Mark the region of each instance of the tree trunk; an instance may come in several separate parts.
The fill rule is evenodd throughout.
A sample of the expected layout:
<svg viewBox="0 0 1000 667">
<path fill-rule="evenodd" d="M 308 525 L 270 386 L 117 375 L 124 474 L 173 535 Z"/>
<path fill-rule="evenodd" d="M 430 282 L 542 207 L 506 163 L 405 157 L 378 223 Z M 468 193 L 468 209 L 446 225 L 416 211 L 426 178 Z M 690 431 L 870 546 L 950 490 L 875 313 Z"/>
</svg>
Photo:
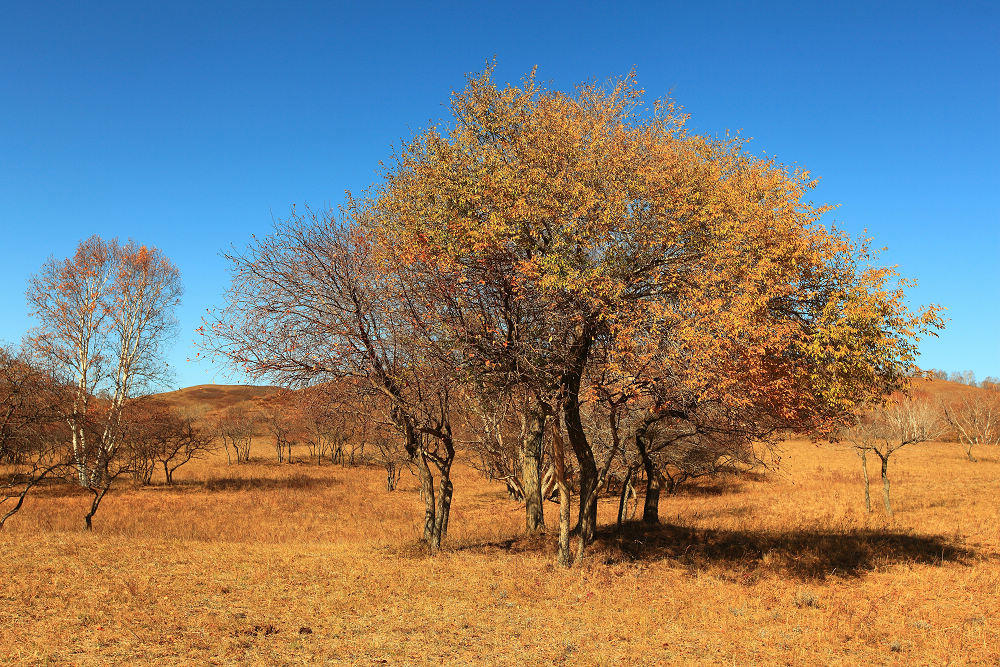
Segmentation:
<svg viewBox="0 0 1000 667">
<path fill-rule="evenodd" d="M 552 448 L 552 454 L 555 478 L 559 496 L 559 530 L 557 550 L 557 561 L 560 566 L 569 567 L 573 564 L 570 552 L 570 524 L 571 518 L 570 495 L 566 480 L 565 457 L 565 448 L 560 427 L 558 415 L 553 421 Z"/>
<path fill-rule="evenodd" d="M 890 484 L 887 472 L 888 461 L 888 457 L 880 455 L 881 461 L 881 474 L 883 483 L 885 508 L 889 516 L 893 516 L 893 511 L 890 499 Z"/>
<path fill-rule="evenodd" d="M 658 508 L 660 493 L 662 486 L 662 478 L 646 448 L 644 432 L 636 432 L 635 442 L 646 476 L 646 488 L 643 513 L 643 522 L 647 524 L 659 524 Z"/>
<path fill-rule="evenodd" d="M 659 523 L 658 512 L 658 506 L 662 485 L 662 480 L 655 468 L 647 475 L 646 490 L 644 501 L 643 518 L 643 522 L 647 524 L 655 525 Z"/>
<path fill-rule="evenodd" d="M 549 465 L 542 477 L 541 492 L 543 500 L 551 498 L 553 493 L 557 493 L 554 466 Z"/>
<path fill-rule="evenodd" d="M 522 427 L 521 459 L 522 471 L 522 488 L 525 504 L 526 531 L 530 534 L 544 529 L 544 514 L 540 472 L 541 468 L 543 441 L 545 422 L 545 414 L 540 405 L 533 403 L 524 417 Z"/>
<path fill-rule="evenodd" d="M 435 521 L 434 533 L 431 544 L 432 551 L 436 551 L 441 548 L 442 540 L 446 536 L 453 490 L 453 486 L 447 472 L 442 471 L 439 486 L 437 510 Z"/>
<path fill-rule="evenodd" d="M 632 478 L 635 473 L 634 467 L 629 467 L 623 480 L 621 486 L 619 500 L 619 505 L 617 519 L 617 526 L 620 530 L 623 524 L 626 507 L 632 486 Z"/>
<path fill-rule="evenodd" d="M 870 483 L 869 478 L 867 464 L 866 450 L 861 449 L 859 453 L 862 463 L 864 484 L 865 500 L 866 512 L 871 513 Z"/>
<path fill-rule="evenodd" d="M 579 410 L 579 380 L 573 382 L 567 387 L 566 398 L 563 407 L 567 436 L 580 466 L 579 513 L 577 528 L 577 533 L 586 546 L 593 541 L 596 530 L 598 484 L 598 474 L 595 457 L 586 436 Z"/>
<path fill-rule="evenodd" d="M 434 536 L 436 525 L 435 516 L 436 512 L 433 479 L 424 453 L 421 451 L 417 453 L 416 457 L 421 488 L 421 495 L 425 504 L 425 513 L 423 537 L 424 541 L 434 549 Z"/>
<path fill-rule="evenodd" d="M 110 484 L 110 479 L 105 479 L 102 487 L 90 489 L 94 496 L 90 509 L 85 516 L 85 522 L 86 530 L 91 531 L 92 529 L 92 519 L 95 515 L 102 500 L 109 488 Z"/>
<path fill-rule="evenodd" d="M 386 462 L 385 466 L 387 477 L 387 491 L 391 492 L 395 490 L 399 475 L 399 472 L 395 463 L 393 462 Z"/>
<path fill-rule="evenodd" d="M 579 513 L 577 532 L 585 546 L 592 542 L 596 531 L 597 501 L 599 478 L 594 454 L 586 435 L 581 418 L 579 396 L 582 379 L 589 357 L 593 341 L 594 333 L 590 321 L 581 325 L 571 350 L 572 363 L 562 378 L 561 395 L 561 403 L 567 437 L 577 459 L 580 468 Z"/>
</svg>

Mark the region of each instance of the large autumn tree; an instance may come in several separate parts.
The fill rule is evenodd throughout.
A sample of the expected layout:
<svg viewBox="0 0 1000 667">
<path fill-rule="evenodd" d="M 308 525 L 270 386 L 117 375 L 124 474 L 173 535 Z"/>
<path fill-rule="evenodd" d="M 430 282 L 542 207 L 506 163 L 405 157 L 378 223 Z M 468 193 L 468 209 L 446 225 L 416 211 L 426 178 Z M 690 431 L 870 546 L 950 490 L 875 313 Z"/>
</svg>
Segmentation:
<svg viewBox="0 0 1000 667">
<path fill-rule="evenodd" d="M 544 527 L 540 468 L 548 441 L 560 492 L 560 562 L 569 563 L 567 453 L 572 452 L 578 477 L 578 550 L 594 539 L 598 489 L 613 457 L 634 446 L 647 472 L 646 520 L 656 520 L 657 464 L 679 452 L 739 452 L 785 428 L 810 433 L 830 429 L 857 408 L 901 387 L 914 359 L 918 337 L 940 325 L 936 308 L 911 313 L 904 301 L 905 281 L 876 263 L 866 244 L 821 224 L 828 207 L 807 200 L 815 182 L 807 172 L 748 154 L 743 139 L 703 137 L 686 130 L 687 117 L 667 100 L 647 105 L 632 75 L 606 85 L 586 84 L 569 93 L 545 89 L 530 74 L 517 84 L 497 85 L 489 68 L 452 96 L 450 120 L 419 134 L 396 154 L 369 198 L 351 202 L 349 217 L 294 215 L 233 260 L 234 282 L 227 306 L 209 328 L 212 349 L 253 373 L 292 382 L 357 376 L 382 398 L 426 481 L 428 461 L 442 473 L 438 497 L 450 500 L 451 424 L 457 396 L 495 422 L 515 411 L 521 422 L 521 480 L 529 532 Z M 426 487 L 429 543 L 441 543 L 433 524 L 447 521 L 447 504 L 435 513 L 433 487 Z"/>
<path fill-rule="evenodd" d="M 893 270 L 875 265 L 866 245 L 820 223 L 828 208 L 806 199 L 815 182 L 808 173 L 748 154 L 741 139 L 715 139 L 687 132 L 686 117 L 668 100 L 643 106 L 643 93 L 631 75 L 608 85 L 586 84 L 569 93 L 544 89 L 531 74 L 517 85 L 497 85 L 489 68 L 451 98 L 451 121 L 421 133 L 398 153 L 377 193 L 377 235 L 407 270 L 421 273 L 430 327 L 458 351 L 458 370 L 500 390 L 532 396 L 524 412 L 524 478 L 529 530 L 541 524 L 537 468 L 545 419 L 560 421 L 579 468 L 581 545 L 594 537 L 599 469 L 580 411 L 599 375 L 607 397 L 616 393 L 646 413 L 630 436 L 640 442 L 651 423 L 700 424 L 762 438 L 782 427 L 807 431 L 828 428 L 855 408 L 899 387 L 913 361 L 919 336 L 940 324 L 935 307 L 915 314 L 905 306 L 903 287 Z"/>
</svg>

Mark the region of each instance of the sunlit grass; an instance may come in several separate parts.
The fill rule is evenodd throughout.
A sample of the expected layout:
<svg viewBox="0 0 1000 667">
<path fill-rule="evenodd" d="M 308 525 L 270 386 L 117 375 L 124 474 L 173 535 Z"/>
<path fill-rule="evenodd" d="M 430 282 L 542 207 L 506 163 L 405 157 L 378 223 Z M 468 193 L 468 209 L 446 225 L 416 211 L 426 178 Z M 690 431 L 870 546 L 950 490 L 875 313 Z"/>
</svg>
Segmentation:
<svg viewBox="0 0 1000 667">
<path fill-rule="evenodd" d="M 661 501 L 662 528 L 649 533 L 632 524 L 614 531 L 615 501 L 603 503 L 601 538 L 576 569 L 556 568 L 550 541 L 520 539 L 523 513 L 498 484 L 489 484 L 463 466 L 455 472 L 456 492 L 447 552 L 430 558 L 417 546 L 422 514 L 415 478 L 404 474 L 397 492 L 386 493 L 382 469 L 269 463 L 270 448 L 260 442 L 254 464 L 227 467 L 224 455 L 180 470 L 176 487 L 120 488 L 104 500 L 92 535 L 82 531 L 86 495 L 50 488 L 29 502 L 0 538 L 0 655 L 13 662 L 294 662 L 329 659 L 342 661 L 633 664 L 668 661 L 838 663 L 997 662 L 1000 658 L 1000 520 L 997 507 L 1000 452 L 983 452 L 980 464 L 968 463 L 958 445 L 934 443 L 901 451 L 891 470 L 896 518 L 891 521 L 879 511 L 880 488 L 873 488 L 874 514 L 864 512 L 859 460 L 850 451 L 805 443 L 786 443 L 780 469 L 761 476 L 719 479 Z M 546 505 L 547 519 L 553 521 L 556 505 Z"/>
</svg>

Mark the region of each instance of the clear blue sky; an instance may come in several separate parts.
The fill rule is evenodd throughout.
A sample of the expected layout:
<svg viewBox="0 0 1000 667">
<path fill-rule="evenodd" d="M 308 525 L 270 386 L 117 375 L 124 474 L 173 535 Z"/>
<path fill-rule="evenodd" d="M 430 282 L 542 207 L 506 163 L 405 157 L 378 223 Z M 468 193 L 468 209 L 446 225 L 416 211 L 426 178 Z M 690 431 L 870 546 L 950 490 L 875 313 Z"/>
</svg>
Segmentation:
<svg viewBox="0 0 1000 667">
<path fill-rule="evenodd" d="M 996 3 L 601 3 L 210 3 L 5 2 L 0 29 L 0 340 L 17 341 L 29 324 L 23 295 L 26 278 L 51 254 L 65 256 L 90 233 L 131 238 L 163 248 L 181 268 L 187 293 L 180 314 L 182 331 L 170 357 L 179 386 L 232 379 L 216 367 L 185 362 L 203 310 L 218 303 L 228 278 L 219 250 L 269 231 L 272 214 L 282 216 L 293 203 L 321 206 L 341 202 L 345 189 L 360 189 L 374 180 L 376 165 L 399 139 L 445 115 L 448 93 L 495 55 L 500 79 L 513 80 L 536 64 L 541 78 L 562 89 L 586 79 L 610 77 L 636 67 L 640 82 L 652 96 L 670 92 L 691 114 L 694 128 L 712 134 L 738 129 L 755 138 L 754 148 L 807 167 L 823 178 L 816 199 L 842 204 L 831 218 L 855 233 L 867 228 L 888 251 L 884 258 L 921 282 L 913 302 L 946 304 L 951 322 L 941 338 L 923 344 L 922 366 L 1000 376 L 1000 172 L 996 163 L 1000 150 L 1000 18 Z"/>
</svg>

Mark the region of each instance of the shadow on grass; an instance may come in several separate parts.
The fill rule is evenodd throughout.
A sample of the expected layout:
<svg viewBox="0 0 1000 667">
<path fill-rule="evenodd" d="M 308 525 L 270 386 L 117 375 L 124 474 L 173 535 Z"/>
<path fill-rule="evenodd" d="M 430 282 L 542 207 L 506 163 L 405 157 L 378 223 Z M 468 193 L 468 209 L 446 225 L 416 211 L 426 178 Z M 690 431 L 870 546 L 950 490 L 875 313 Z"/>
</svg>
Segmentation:
<svg viewBox="0 0 1000 667">
<path fill-rule="evenodd" d="M 29 491 L 29 498 L 55 498 L 85 496 L 91 496 L 90 490 L 62 477 L 53 476 L 40 481 Z M 13 491 L 20 491 L 19 485 L 25 482 L 23 476 L 16 475 L 12 477 L 0 480 L 0 494 L 4 491 L 4 486 L 11 483 Z"/>
<path fill-rule="evenodd" d="M 112 494 L 123 491 L 138 492 L 167 492 L 184 493 L 283 490 L 301 490 L 327 487 L 339 484 L 337 480 L 329 477 L 308 475 L 299 473 L 285 477 L 241 476 L 231 476 L 201 480 L 178 480 L 169 485 L 161 481 L 139 486 L 129 479 L 115 481 L 112 487 Z M 63 478 L 45 479 L 30 491 L 30 498 L 58 498 L 83 496 L 90 497 L 91 493 L 88 489 Z"/>
<path fill-rule="evenodd" d="M 336 480 L 326 477 L 317 477 L 301 474 L 296 474 L 282 478 L 260 477 L 228 477 L 214 478 L 203 481 L 195 480 L 188 482 L 178 482 L 173 485 L 174 488 L 189 486 L 193 490 L 214 492 L 233 491 L 268 490 L 287 490 L 316 488 L 329 486 L 337 484 Z M 161 488 L 170 489 L 170 485 Z"/>
<path fill-rule="evenodd" d="M 723 470 L 717 475 L 710 478 L 700 478 L 684 481 L 671 493 L 665 489 L 662 497 L 718 496 L 737 493 L 743 490 L 747 483 L 761 483 L 769 481 L 767 473 L 763 471 L 753 470 L 744 470 L 736 468 L 728 468 Z"/>
<path fill-rule="evenodd" d="M 952 562 L 968 563 L 976 556 L 975 552 L 944 537 L 874 529 L 846 531 L 795 530 L 775 532 L 704 529 L 668 524 L 649 527 L 639 522 L 631 522 L 618 529 L 613 526 L 599 528 L 594 544 L 588 548 L 587 557 L 603 564 L 670 562 L 693 571 L 720 570 L 722 578 L 748 584 L 769 573 L 805 580 L 821 580 L 831 576 L 856 577 L 878 569 L 904 563 L 939 565 Z M 555 553 L 554 534 L 459 546 L 456 550 L 517 553 Z"/>
<path fill-rule="evenodd" d="M 700 568 L 718 565 L 734 568 L 752 581 L 754 570 L 781 572 L 802 579 L 821 579 L 831 575 L 856 576 L 895 564 L 910 563 L 939 565 L 948 562 L 968 562 L 975 552 L 942 536 L 916 534 L 878 529 L 863 529 L 847 531 L 794 530 L 782 532 L 769 532 L 701 529 L 669 524 L 650 527 L 636 522 L 624 525 L 621 531 L 611 527 L 599 531 L 593 550 L 605 557 L 605 562 L 626 561 L 630 562 L 671 560 L 688 567 Z"/>
</svg>

